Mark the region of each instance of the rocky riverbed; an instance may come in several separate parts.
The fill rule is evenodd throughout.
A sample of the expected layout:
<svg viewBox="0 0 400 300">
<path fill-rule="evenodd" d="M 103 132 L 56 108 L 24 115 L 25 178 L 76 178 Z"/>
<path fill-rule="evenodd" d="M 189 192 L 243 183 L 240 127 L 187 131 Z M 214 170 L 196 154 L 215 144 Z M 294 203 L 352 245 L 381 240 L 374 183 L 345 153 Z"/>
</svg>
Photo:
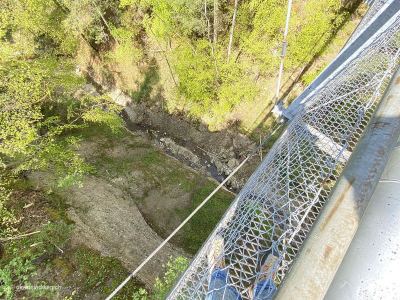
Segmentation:
<svg viewBox="0 0 400 300">
<path fill-rule="evenodd" d="M 134 133 L 139 133 L 146 136 L 152 140 L 154 145 L 169 155 L 174 157 L 195 170 L 220 182 L 226 178 L 240 163 L 243 159 L 257 147 L 256 143 L 250 140 L 247 136 L 229 129 L 213 132 L 209 131 L 205 125 L 188 121 L 181 116 L 172 115 L 156 107 L 149 107 L 141 103 L 134 103 L 130 97 L 117 89 L 113 89 L 109 91 L 105 91 L 99 86 L 87 84 L 76 94 L 80 96 L 86 93 L 93 94 L 97 94 L 102 92 L 108 94 L 115 102 L 124 106 L 123 115 L 129 130 Z M 227 182 L 227 187 L 233 191 L 238 191 L 244 184 L 256 167 L 260 161 L 259 156 L 256 156 L 234 176 Z"/>
</svg>

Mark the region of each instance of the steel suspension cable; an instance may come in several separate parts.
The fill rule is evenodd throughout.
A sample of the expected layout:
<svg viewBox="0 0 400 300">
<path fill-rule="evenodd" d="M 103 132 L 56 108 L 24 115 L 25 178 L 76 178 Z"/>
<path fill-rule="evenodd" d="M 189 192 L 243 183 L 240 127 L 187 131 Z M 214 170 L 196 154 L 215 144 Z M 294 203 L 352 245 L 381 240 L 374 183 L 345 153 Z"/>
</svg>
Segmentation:
<svg viewBox="0 0 400 300">
<path fill-rule="evenodd" d="M 283 74 L 284 66 L 284 59 L 286 55 L 287 45 L 287 37 L 289 29 L 289 25 L 291 14 L 292 4 L 292 0 L 288 0 L 288 4 L 287 11 L 285 27 L 283 39 L 281 57 L 280 65 L 277 82 L 276 90 L 275 101 L 279 101 L 279 95 L 281 87 L 281 83 Z"/>
</svg>

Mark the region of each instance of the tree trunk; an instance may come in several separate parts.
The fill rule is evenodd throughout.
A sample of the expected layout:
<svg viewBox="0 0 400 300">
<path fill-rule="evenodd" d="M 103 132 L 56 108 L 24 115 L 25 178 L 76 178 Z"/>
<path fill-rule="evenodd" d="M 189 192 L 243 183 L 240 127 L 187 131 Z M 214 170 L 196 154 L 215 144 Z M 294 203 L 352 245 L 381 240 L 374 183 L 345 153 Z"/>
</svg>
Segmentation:
<svg viewBox="0 0 400 300">
<path fill-rule="evenodd" d="M 207 0 L 204 0 L 204 15 L 207 25 L 207 38 L 210 42 L 211 44 L 211 28 L 210 21 L 208 17 L 207 4 Z"/>
<path fill-rule="evenodd" d="M 227 55 L 227 61 L 229 62 L 233 42 L 233 38 L 235 26 L 236 18 L 237 13 L 238 5 L 239 0 L 235 0 L 234 6 L 234 10 L 233 14 L 231 27 L 229 41 Z"/>
<path fill-rule="evenodd" d="M 118 45 L 120 44 L 118 40 L 115 36 L 113 36 L 111 28 L 108 23 L 100 9 L 94 1 L 93 4 L 100 17 L 103 24 L 106 28 L 108 32 L 108 33 L 114 40 Z"/>
<path fill-rule="evenodd" d="M 216 48 L 217 41 L 218 29 L 218 0 L 214 0 L 214 6 L 213 8 L 214 12 L 213 29 L 213 43 L 214 51 Z"/>
<path fill-rule="evenodd" d="M 163 49 L 156 39 L 155 40 L 155 41 L 159 49 L 157 50 L 162 50 L 157 52 L 160 52 L 162 54 L 166 62 L 169 69 L 170 75 L 176 87 L 178 86 L 174 76 L 173 71 L 167 56 L 167 51 Z M 156 36 L 152 29 L 150 27 L 150 30 L 152 34 L 154 37 Z"/>
</svg>

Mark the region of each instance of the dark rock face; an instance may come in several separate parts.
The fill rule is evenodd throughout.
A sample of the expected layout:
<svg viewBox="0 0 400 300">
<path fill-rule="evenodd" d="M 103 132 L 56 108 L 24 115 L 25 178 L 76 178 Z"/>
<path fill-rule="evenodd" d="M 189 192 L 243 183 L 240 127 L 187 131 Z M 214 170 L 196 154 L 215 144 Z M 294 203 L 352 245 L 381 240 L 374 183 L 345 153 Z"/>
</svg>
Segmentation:
<svg viewBox="0 0 400 300">
<path fill-rule="evenodd" d="M 157 142 L 161 148 L 191 167 L 200 171 L 221 181 L 237 167 L 242 159 L 249 153 L 256 148 L 256 144 L 250 140 L 247 136 L 230 130 L 226 130 L 210 132 L 204 124 L 195 124 L 179 116 L 169 114 L 161 110 L 147 107 L 142 104 L 132 104 L 125 107 L 125 118 L 131 130 L 144 130 L 150 134 Z M 247 170 L 234 177 L 228 184 L 232 189 L 237 190 L 241 187 L 254 169 L 256 165 L 252 164 Z"/>
</svg>

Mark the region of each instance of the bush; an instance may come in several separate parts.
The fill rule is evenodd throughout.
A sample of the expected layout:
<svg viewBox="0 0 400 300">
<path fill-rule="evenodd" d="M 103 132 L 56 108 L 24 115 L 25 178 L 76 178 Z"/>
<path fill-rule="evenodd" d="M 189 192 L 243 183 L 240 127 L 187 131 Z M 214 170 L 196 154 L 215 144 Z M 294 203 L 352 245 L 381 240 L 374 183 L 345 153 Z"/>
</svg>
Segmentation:
<svg viewBox="0 0 400 300">
<path fill-rule="evenodd" d="M 182 274 L 188 267 L 188 261 L 185 257 L 179 256 L 174 259 L 172 258 L 167 262 L 166 271 L 162 279 L 157 278 L 154 287 L 154 292 L 149 294 L 146 290 L 140 289 L 136 292 L 135 292 L 133 296 L 133 300 L 145 300 L 149 299 L 156 300 L 161 300 L 165 299 L 175 283 Z"/>
<path fill-rule="evenodd" d="M 134 32 L 122 27 L 118 28 L 112 28 L 112 35 L 118 42 L 115 48 L 107 55 L 109 59 L 118 64 L 125 66 L 130 66 L 135 64 L 141 60 L 143 56 L 143 51 L 139 48 L 134 46 Z"/>
</svg>

